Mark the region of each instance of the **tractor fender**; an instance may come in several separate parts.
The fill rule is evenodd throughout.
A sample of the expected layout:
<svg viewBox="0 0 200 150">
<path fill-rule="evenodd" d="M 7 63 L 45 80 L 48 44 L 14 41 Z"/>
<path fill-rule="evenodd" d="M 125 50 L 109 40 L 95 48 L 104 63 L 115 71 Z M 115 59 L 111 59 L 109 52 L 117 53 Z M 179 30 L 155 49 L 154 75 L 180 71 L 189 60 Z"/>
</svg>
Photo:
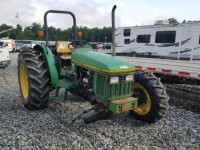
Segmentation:
<svg viewBox="0 0 200 150">
<path fill-rule="evenodd" d="M 34 50 L 37 50 L 43 52 L 43 53 L 45 57 L 49 72 L 51 80 L 51 84 L 54 86 L 58 83 L 59 79 L 58 76 L 58 72 L 56 66 L 55 60 L 51 50 L 49 48 L 42 44 L 43 45 L 36 45 L 34 46 Z"/>
</svg>

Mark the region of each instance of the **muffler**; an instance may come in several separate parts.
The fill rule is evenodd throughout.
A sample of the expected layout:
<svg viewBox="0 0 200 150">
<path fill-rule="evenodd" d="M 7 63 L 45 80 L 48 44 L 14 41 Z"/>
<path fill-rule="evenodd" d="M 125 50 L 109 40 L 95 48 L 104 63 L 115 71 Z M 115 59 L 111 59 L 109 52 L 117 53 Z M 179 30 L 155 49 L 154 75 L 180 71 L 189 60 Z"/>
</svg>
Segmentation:
<svg viewBox="0 0 200 150">
<path fill-rule="evenodd" d="M 117 6 L 115 4 L 112 9 L 111 15 L 112 17 L 111 16 L 112 26 L 112 45 L 113 51 L 112 49 L 113 53 L 113 56 L 116 56 L 116 47 L 115 34 L 115 10 Z"/>
</svg>

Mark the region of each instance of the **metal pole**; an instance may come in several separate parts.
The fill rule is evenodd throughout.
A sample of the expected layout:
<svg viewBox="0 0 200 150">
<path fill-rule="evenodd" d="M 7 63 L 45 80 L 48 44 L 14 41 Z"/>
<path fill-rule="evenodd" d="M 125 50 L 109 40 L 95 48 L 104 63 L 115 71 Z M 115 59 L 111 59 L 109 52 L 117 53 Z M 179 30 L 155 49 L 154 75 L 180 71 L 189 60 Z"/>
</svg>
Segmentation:
<svg viewBox="0 0 200 150">
<path fill-rule="evenodd" d="M 113 52 L 113 56 L 116 56 L 116 48 L 115 35 L 115 10 L 117 6 L 115 4 L 112 9 L 112 13 L 111 11 L 112 17 L 112 38 Z"/>
<path fill-rule="evenodd" d="M 183 38 L 183 26 L 181 29 L 181 34 L 180 32 L 181 36 L 179 43 L 179 49 L 177 57 L 178 61 L 180 58 L 180 53 L 183 47 L 182 45 L 183 45 L 181 41 L 183 40 L 182 36 Z"/>
<path fill-rule="evenodd" d="M 179 61 L 180 58 L 180 49 L 178 52 L 178 56 L 177 57 Z"/>
<path fill-rule="evenodd" d="M 11 28 L 0 32 L 0 34 L 1 34 L 8 31 L 12 30 L 14 28 Z"/>
<path fill-rule="evenodd" d="M 190 61 L 194 60 L 193 59 L 193 52 L 194 48 L 192 48 L 190 57 Z"/>
</svg>

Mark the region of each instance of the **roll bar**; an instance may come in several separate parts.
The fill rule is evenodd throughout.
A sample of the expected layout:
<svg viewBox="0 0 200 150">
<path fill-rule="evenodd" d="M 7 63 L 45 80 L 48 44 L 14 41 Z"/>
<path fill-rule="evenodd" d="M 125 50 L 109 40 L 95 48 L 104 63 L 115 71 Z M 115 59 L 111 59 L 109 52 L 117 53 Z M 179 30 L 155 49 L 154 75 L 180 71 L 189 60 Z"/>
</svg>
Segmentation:
<svg viewBox="0 0 200 150">
<path fill-rule="evenodd" d="M 51 10 L 47 11 L 44 15 L 44 28 L 45 36 L 46 46 L 48 47 L 49 46 L 48 39 L 48 30 L 47 19 L 47 15 L 50 13 L 55 13 L 68 14 L 72 16 L 73 20 L 73 32 L 75 41 L 79 40 L 78 39 L 77 34 L 76 21 L 76 17 L 75 16 L 72 12 L 68 11 L 64 11 L 54 10 Z"/>
</svg>

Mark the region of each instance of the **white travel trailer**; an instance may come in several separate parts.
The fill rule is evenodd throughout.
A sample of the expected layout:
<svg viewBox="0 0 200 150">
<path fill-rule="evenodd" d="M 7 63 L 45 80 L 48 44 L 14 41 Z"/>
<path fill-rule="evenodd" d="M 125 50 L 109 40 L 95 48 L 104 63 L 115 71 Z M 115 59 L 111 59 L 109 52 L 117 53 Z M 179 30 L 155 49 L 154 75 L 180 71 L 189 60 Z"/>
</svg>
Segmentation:
<svg viewBox="0 0 200 150">
<path fill-rule="evenodd" d="M 9 52 L 7 48 L 5 47 L 8 46 L 8 43 L 4 44 L 4 42 L 0 42 L 0 68 L 4 68 L 8 66 L 10 62 Z"/>
<path fill-rule="evenodd" d="M 146 56 L 151 57 L 162 57 L 182 59 L 200 59 L 200 23 L 196 23 L 174 24 L 159 24 L 159 22 L 155 22 L 158 24 L 146 26 L 121 27 L 117 28 L 115 33 L 116 39 L 116 51 L 118 55 Z"/>
</svg>

